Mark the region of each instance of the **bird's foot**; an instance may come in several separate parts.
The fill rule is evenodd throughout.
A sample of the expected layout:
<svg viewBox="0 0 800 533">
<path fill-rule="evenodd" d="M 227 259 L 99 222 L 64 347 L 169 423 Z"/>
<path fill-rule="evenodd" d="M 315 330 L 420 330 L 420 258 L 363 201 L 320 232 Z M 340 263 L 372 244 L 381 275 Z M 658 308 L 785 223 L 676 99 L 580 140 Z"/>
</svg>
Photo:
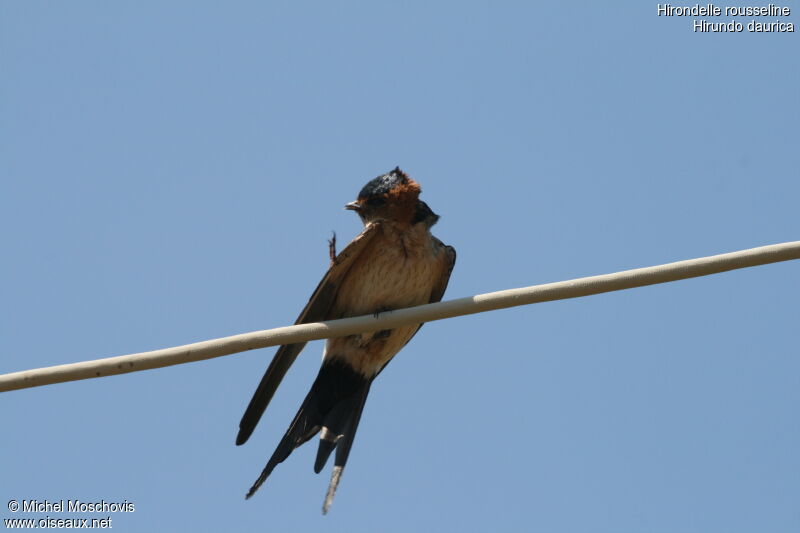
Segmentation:
<svg viewBox="0 0 800 533">
<path fill-rule="evenodd" d="M 374 311 L 373 315 L 376 319 L 379 318 L 380 314 L 386 312 L 393 310 L 389 307 L 383 306 L 381 307 L 380 307 Z"/>
<path fill-rule="evenodd" d="M 335 231 L 332 234 L 332 238 L 328 240 L 329 250 L 329 255 L 331 267 L 334 263 L 336 258 L 336 236 Z"/>
</svg>

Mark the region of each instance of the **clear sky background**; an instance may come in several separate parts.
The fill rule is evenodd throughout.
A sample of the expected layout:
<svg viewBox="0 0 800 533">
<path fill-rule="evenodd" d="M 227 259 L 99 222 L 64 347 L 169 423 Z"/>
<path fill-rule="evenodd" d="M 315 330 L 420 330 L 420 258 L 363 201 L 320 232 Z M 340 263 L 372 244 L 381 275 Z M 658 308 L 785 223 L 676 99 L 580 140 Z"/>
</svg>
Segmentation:
<svg viewBox="0 0 800 533">
<path fill-rule="evenodd" d="M 292 323 L 328 265 L 327 239 L 335 229 L 343 246 L 361 229 L 357 217 L 342 209 L 369 179 L 399 165 L 423 185 L 423 197 L 442 218 L 434 233 L 459 252 L 446 299 L 609 272 L 800 239 L 800 75 L 798 34 L 693 34 L 691 17 L 657 17 L 656 2 L 517 3 L 85 2 L 1 2 L 0 8 L 0 373 L 155 349 Z M 440 321 L 427 326 L 375 382 L 334 507 L 326 518 L 319 513 L 330 471 L 312 473 L 315 445 L 299 448 L 250 502 L 243 499 L 315 378 L 323 345 L 311 343 L 295 364 L 249 443 L 233 446 L 239 419 L 275 349 L 145 372 L 1 394 L 0 518 L 45 516 L 7 511 L 8 499 L 133 501 L 136 512 L 112 514 L 114 531 L 288 531 L 795 532 L 800 530 L 800 444 L 799 263 L 788 262 L 677 283 Z M 51 518 L 108 516 L 50 513 Z"/>
</svg>

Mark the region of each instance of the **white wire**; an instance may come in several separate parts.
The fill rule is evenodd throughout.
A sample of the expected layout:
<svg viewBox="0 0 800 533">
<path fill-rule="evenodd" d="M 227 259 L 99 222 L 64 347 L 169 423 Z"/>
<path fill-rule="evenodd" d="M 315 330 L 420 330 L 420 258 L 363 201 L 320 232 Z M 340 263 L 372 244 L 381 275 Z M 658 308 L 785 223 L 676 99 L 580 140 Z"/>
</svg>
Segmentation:
<svg viewBox="0 0 800 533">
<path fill-rule="evenodd" d="M 615 273 L 484 294 L 387 312 L 377 317 L 370 315 L 323 322 L 297 325 L 247 333 L 180 346 L 147 352 L 28 370 L 0 375 L 0 392 L 138 371 L 197 361 L 265 347 L 394 328 L 401 326 L 535 303 L 572 298 L 696 277 L 727 271 L 800 258 L 800 241 L 795 241 Z"/>
</svg>

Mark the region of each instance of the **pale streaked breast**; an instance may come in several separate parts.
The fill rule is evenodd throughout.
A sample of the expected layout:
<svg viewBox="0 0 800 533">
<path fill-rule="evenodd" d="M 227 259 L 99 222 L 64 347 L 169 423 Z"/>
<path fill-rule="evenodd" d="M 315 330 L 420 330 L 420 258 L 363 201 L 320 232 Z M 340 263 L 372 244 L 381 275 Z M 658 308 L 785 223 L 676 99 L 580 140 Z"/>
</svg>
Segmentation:
<svg viewBox="0 0 800 533">
<path fill-rule="evenodd" d="M 368 314 L 383 309 L 395 309 L 428 303 L 434 286 L 443 274 L 444 256 L 431 239 L 427 230 L 420 226 L 402 237 L 388 228 L 382 235 L 377 235 L 355 263 L 338 291 L 332 316 L 340 318 Z M 382 332 L 374 332 L 327 340 L 325 357 L 335 357 L 344 359 L 357 370 L 368 376 L 374 375 L 405 345 L 419 327 L 415 325 Z"/>
</svg>

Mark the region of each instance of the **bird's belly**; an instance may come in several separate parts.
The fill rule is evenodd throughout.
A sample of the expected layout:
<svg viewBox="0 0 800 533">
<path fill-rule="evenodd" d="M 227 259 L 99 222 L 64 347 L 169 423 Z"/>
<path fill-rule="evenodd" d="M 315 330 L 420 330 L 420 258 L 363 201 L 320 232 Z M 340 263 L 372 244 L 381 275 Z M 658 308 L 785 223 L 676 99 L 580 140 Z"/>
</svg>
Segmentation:
<svg viewBox="0 0 800 533">
<path fill-rule="evenodd" d="M 434 282 L 440 274 L 437 261 L 433 253 L 427 254 L 409 255 L 403 247 L 379 246 L 372 253 L 364 254 L 365 259 L 353 266 L 337 295 L 333 316 L 344 318 L 429 303 Z M 342 358 L 354 368 L 369 377 L 377 373 L 408 341 L 420 326 L 414 325 L 389 330 L 354 335 L 327 340 L 325 356 Z"/>
</svg>

